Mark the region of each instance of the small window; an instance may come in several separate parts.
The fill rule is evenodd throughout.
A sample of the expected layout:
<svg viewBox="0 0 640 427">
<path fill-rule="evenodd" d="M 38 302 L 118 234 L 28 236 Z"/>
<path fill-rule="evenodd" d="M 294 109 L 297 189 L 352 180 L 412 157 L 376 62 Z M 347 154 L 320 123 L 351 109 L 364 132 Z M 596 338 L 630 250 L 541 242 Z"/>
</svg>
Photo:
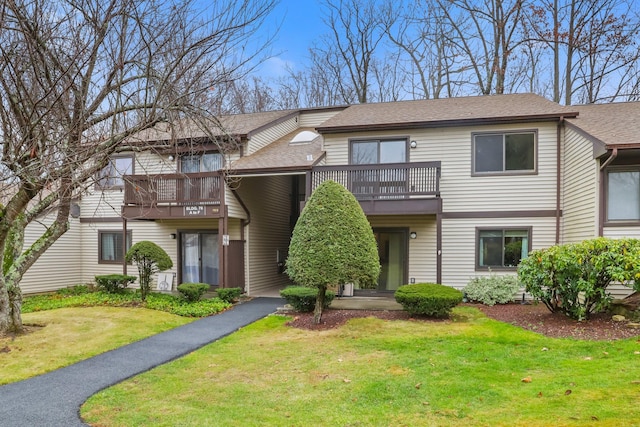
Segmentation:
<svg viewBox="0 0 640 427">
<path fill-rule="evenodd" d="M 616 170 L 607 172 L 607 200 L 606 204 L 607 212 L 607 221 L 629 221 L 633 222 L 640 221 L 640 170 Z"/>
<path fill-rule="evenodd" d="M 124 187 L 124 175 L 129 175 L 133 173 L 133 157 L 128 156 L 126 157 L 114 157 L 110 159 L 108 165 L 100 171 L 99 175 L 98 186 L 103 189 L 114 188 L 120 188 Z"/>
<path fill-rule="evenodd" d="M 479 269 L 492 268 L 511 268 L 515 269 L 522 259 L 526 258 L 530 249 L 530 229 L 480 229 L 477 234 L 477 266 Z"/>
<path fill-rule="evenodd" d="M 123 238 L 123 231 L 99 231 L 99 263 L 109 263 L 120 264 L 124 261 Z M 127 231 L 127 235 L 126 250 L 127 250 L 131 247 L 132 237 L 131 231 Z"/>
<path fill-rule="evenodd" d="M 407 147 L 407 139 L 399 140 L 382 140 L 360 141 L 353 141 L 351 144 L 351 164 L 372 164 L 395 163 L 403 163 L 407 161 L 406 151 Z"/>
<path fill-rule="evenodd" d="M 473 140 L 474 174 L 525 172 L 535 172 L 535 132 L 528 132 L 526 133 L 508 133 L 486 134 L 474 134 Z"/>
<path fill-rule="evenodd" d="M 222 169 L 223 165 L 223 156 L 219 153 L 206 153 L 208 154 L 186 155 L 180 157 L 180 169 L 182 173 L 189 173 L 212 172 Z"/>
</svg>

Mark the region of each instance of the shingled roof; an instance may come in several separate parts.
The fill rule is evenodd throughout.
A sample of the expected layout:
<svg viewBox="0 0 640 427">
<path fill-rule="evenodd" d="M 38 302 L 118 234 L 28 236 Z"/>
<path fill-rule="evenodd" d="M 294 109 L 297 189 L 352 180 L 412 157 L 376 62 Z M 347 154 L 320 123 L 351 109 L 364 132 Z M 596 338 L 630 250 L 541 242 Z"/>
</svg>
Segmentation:
<svg viewBox="0 0 640 427">
<path fill-rule="evenodd" d="M 578 114 L 574 108 L 565 107 L 534 94 L 511 94 L 501 95 L 450 98 L 353 105 L 327 121 L 317 128 L 320 133 L 333 133 L 362 130 L 375 130 L 464 125 L 490 123 L 505 123 L 519 121 L 557 120 L 561 117 L 574 117 Z"/>
<path fill-rule="evenodd" d="M 310 141 L 291 143 L 295 136 L 303 132 L 313 132 L 314 128 L 309 128 L 301 127 L 273 142 L 249 156 L 243 157 L 234 162 L 229 169 L 233 174 L 262 173 L 273 171 L 276 172 L 286 172 L 308 170 L 325 156 L 322 150 L 322 137 L 319 135 Z"/>
<path fill-rule="evenodd" d="M 640 147 L 640 102 L 621 102 L 623 103 L 595 104 L 573 106 L 573 108 L 580 112 L 577 118 L 568 120 L 569 126 L 580 130 L 593 140 L 597 141 L 609 148 L 636 148 Z"/>
<path fill-rule="evenodd" d="M 151 129 L 148 129 L 136 135 L 135 139 L 146 141 L 164 141 L 186 139 L 194 139 L 205 138 L 210 135 L 204 130 L 206 128 L 212 135 L 227 135 L 239 138 L 248 138 L 254 133 L 259 131 L 266 126 L 271 125 L 299 113 L 298 110 L 279 110 L 265 112 L 231 115 L 224 115 L 214 119 L 211 119 L 203 123 L 199 123 L 193 120 L 185 120 L 174 124 L 170 127 L 162 124 Z"/>
</svg>

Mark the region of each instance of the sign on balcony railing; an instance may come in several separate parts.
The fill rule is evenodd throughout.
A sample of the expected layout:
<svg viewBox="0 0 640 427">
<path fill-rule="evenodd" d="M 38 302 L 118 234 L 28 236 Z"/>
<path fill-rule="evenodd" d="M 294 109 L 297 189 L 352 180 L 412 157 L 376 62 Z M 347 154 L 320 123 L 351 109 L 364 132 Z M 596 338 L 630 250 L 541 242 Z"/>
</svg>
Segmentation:
<svg viewBox="0 0 640 427">
<path fill-rule="evenodd" d="M 187 174 L 169 174 L 152 176 L 142 175 L 125 176 L 125 194 L 124 203 L 130 205 L 152 206 L 157 205 L 168 205 L 219 204 L 221 195 L 221 175 L 215 171 L 211 173 Z"/>
<path fill-rule="evenodd" d="M 312 171 L 311 186 L 313 191 L 321 183 L 327 180 L 333 180 L 343 185 L 359 199 L 399 199 L 417 196 L 439 196 L 440 162 L 419 162 L 414 163 L 354 165 L 332 166 L 317 166 Z"/>
</svg>

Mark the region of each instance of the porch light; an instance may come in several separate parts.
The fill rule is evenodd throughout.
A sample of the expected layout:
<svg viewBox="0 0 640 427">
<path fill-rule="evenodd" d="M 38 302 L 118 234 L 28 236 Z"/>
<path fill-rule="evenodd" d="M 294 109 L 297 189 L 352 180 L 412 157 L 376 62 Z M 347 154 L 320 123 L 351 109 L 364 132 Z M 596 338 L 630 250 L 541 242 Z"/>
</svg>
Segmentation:
<svg viewBox="0 0 640 427">
<path fill-rule="evenodd" d="M 177 234 L 176 233 L 172 233 L 168 236 L 172 239 L 175 240 L 177 236 Z"/>
<path fill-rule="evenodd" d="M 410 146 L 413 150 L 414 149 L 417 147 L 417 141 L 413 140 L 410 142 Z"/>
<path fill-rule="evenodd" d="M 417 233 L 413 231 L 409 234 L 410 239 L 416 239 L 417 237 Z"/>
<path fill-rule="evenodd" d="M 172 155 L 169 155 L 168 158 L 169 161 L 174 161 L 175 159 L 176 158 Z"/>
</svg>

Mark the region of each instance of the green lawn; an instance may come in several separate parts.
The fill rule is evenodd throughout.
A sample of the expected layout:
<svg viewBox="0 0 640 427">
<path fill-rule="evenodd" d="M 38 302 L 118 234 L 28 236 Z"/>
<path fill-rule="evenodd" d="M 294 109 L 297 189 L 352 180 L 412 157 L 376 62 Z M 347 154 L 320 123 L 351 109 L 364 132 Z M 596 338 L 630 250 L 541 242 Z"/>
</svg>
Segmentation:
<svg viewBox="0 0 640 427">
<path fill-rule="evenodd" d="M 62 367 L 141 339 L 185 324 L 195 320 L 160 311 L 141 308 L 87 307 L 85 308 L 64 308 L 23 314 L 23 321 L 32 332 L 13 338 L 0 338 L 0 384 L 18 381 Z"/>
<path fill-rule="evenodd" d="M 640 419 L 640 340 L 634 339 L 611 342 L 589 342 L 548 338 L 484 317 L 474 308 L 455 308 L 455 322 L 386 321 L 376 319 L 355 319 L 339 329 L 320 332 L 294 329 L 284 325 L 288 318 L 271 316 L 185 357 L 141 375 L 92 397 L 82 408 L 82 415 L 90 424 L 104 426 L 196 426 L 213 425 L 236 426 L 455 426 L 459 425 L 488 426 L 637 426 Z"/>
</svg>

